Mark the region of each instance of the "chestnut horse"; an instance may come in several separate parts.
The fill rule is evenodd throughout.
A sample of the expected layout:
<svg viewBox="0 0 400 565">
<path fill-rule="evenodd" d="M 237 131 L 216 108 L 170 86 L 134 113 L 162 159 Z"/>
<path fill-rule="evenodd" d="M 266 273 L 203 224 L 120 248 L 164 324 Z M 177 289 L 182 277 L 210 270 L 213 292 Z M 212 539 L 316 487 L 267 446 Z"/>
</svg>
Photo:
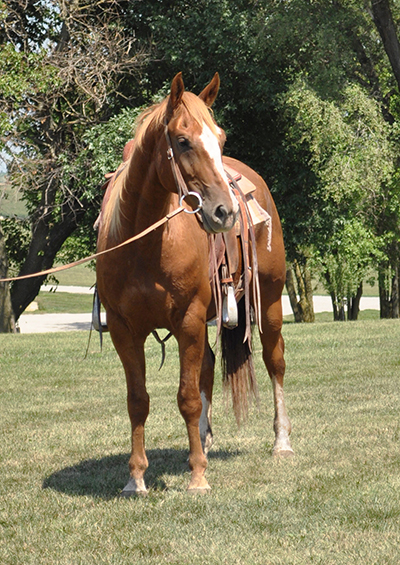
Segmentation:
<svg viewBox="0 0 400 565">
<path fill-rule="evenodd" d="M 137 234 L 180 206 L 176 177 L 171 166 L 171 151 L 188 189 L 200 195 L 202 203 L 200 222 L 195 214 L 182 213 L 141 239 L 97 259 L 97 285 L 100 299 L 106 310 L 108 328 L 126 373 L 128 410 L 132 427 L 129 482 L 122 492 L 123 496 L 147 493 L 143 476 L 149 464 L 145 452 L 144 427 L 149 411 L 149 397 L 146 390 L 144 343 L 149 334 L 157 328 L 167 328 L 178 341 L 180 364 L 178 406 L 186 424 L 190 447 L 189 462 L 191 477 L 188 489 L 193 492 L 203 492 L 210 488 L 205 476 L 208 449 L 212 442 L 210 419 L 214 370 L 214 355 L 208 343 L 206 323 L 213 308 L 212 288 L 209 279 L 209 258 L 208 235 L 232 230 L 238 214 L 238 202 L 233 196 L 224 171 L 224 163 L 248 178 L 256 187 L 254 195 L 258 203 L 272 216 L 272 234 L 261 223 L 255 230 L 261 298 L 261 314 L 263 358 L 273 385 L 275 412 L 274 427 L 275 433 L 274 454 L 287 455 L 292 453 L 289 437 L 291 426 L 286 412 L 283 393 L 284 361 L 284 344 L 281 334 L 282 319 L 281 296 L 285 278 L 285 255 L 280 221 L 273 201 L 265 182 L 252 170 L 240 162 L 230 158 L 221 158 L 226 135 L 215 123 L 210 109 L 218 93 L 220 80 L 217 73 L 199 96 L 186 92 L 180 72 L 172 82 L 169 96 L 159 104 L 148 109 L 141 117 L 127 161 L 111 182 L 104 198 L 98 237 L 98 251 L 112 247 Z M 267 251 L 268 235 L 272 236 L 271 251 Z"/>
</svg>

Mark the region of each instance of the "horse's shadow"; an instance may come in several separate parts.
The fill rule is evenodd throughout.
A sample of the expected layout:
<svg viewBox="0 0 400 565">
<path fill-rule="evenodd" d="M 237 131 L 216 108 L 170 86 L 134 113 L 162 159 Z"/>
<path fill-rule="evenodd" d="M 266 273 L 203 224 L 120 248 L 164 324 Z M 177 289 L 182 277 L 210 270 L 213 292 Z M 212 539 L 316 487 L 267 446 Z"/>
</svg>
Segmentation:
<svg viewBox="0 0 400 565">
<path fill-rule="evenodd" d="M 50 489 L 74 496 L 90 496 L 105 499 L 111 499 L 117 497 L 127 482 L 129 454 L 119 454 L 97 459 L 91 459 L 85 460 L 73 466 L 62 469 L 45 478 L 42 485 L 44 489 Z M 188 472 L 188 451 L 172 449 L 152 449 L 146 451 L 149 463 L 145 478 L 147 487 L 153 491 L 167 491 L 167 486 L 162 476 L 166 474 L 181 475 Z M 213 450 L 208 455 L 208 459 L 226 459 L 237 456 L 238 452 L 230 452 L 219 450 Z"/>
</svg>

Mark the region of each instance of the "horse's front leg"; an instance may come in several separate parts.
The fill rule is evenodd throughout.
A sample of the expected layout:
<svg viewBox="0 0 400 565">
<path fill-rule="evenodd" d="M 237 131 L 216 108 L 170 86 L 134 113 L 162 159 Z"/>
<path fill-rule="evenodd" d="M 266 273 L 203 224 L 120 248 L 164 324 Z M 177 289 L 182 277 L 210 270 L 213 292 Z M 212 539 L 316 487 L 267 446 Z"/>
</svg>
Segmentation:
<svg viewBox="0 0 400 565">
<path fill-rule="evenodd" d="M 145 384 L 145 361 L 144 348 L 145 338 L 133 337 L 129 329 L 120 318 L 108 312 L 107 317 L 108 326 L 116 349 L 124 367 L 127 386 L 127 402 L 132 431 L 131 440 L 131 454 L 129 462 L 130 479 L 120 495 L 127 497 L 138 495 L 146 495 L 147 491 L 144 480 L 144 474 L 148 466 L 148 462 L 145 451 L 144 428 L 149 411 L 149 398 Z"/>
<path fill-rule="evenodd" d="M 207 459 L 204 453 L 200 436 L 199 424 L 202 411 L 202 400 L 200 392 L 200 376 L 203 364 L 206 328 L 205 319 L 192 314 L 186 314 L 178 337 L 181 373 L 180 374 L 180 384 L 177 397 L 179 409 L 186 423 L 189 441 L 189 466 L 191 470 L 191 478 L 188 488 L 189 492 L 207 492 L 210 488 L 205 477 L 205 472 L 207 465 Z"/>
</svg>

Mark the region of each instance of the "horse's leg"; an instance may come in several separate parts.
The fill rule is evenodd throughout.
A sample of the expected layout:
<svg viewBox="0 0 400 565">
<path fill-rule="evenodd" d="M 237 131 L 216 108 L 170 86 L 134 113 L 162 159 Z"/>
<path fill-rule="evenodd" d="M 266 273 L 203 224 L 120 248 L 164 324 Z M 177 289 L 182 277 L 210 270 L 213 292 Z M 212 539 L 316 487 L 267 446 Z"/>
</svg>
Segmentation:
<svg viewBox="0 0 400 565">
<path fill-rule="evenodd" d="M 280 300 L 273 303 L 265 301 L 263 305 L 262 326 L 263 331 L 260 335 L 263 348 L 263 358 L 272 382 L 275 413 L 274 423 L 275 439 L 273 450 L 273 454 L 279 456 L 290 456 L 294 454 L 290 442 L 289 436 L 291 432 L 291 424 L 286 411 L 283 388 L 283 383 L 285 370 L 284 351 L 284 341 L 281 334 L 282 318 L 282 309 Z"/>
<path fill-rule="evenodd" d="M 147 491 L 144 480 L 144 474 L 148 466 L 148 462 L 145 451 L 144 436 L 144 427 L 149 411 L 149 397 L 146 390 L 145 381 L 145 363 L 144 346 L 145 338 L 133 338 L 128 328 L 119 317 L 107 312 L 107 322 L 114 344 L 125 370 L 127 389 L 127 402 L 132 431 L 131 440 L 131 454 L 129 462 L 130 478 L 121 495 L 125 497 L 136 495 L 145 495 Z"/>
<path fill-rule="evenodd" d="M 214 376 L 214 372 L 215 356 L 208 342 L 207 332 L 206 330 L 205 349 L 200 378 L 200 391 L 202 403 L 202 409 L 199 426 L 202 446 L 204 453 L 206 456 L 213 443 L 213 438 L 211 426 L 212 402 L 212 396 Z"/>
<path fill-rule="evenodd" d="M 210 488 L 204 475 L 207 465 L 207 459 L 203 451 L 200 435 L 199 424 L 202 411 L 202 401 L 200 393 L 200 375 L 203 364 L 205 341 L 205 323 L 194 314 L 193 316 L 188 313 L 182 325 L 178 338 L 181 371 L 179 391 L 177 396 L 179 409 L 186 423 L 189 441 L 189 466 L 191 470 L 191 479 L 187 490 L 193 492 L 204 492 Z"/>
</svg>

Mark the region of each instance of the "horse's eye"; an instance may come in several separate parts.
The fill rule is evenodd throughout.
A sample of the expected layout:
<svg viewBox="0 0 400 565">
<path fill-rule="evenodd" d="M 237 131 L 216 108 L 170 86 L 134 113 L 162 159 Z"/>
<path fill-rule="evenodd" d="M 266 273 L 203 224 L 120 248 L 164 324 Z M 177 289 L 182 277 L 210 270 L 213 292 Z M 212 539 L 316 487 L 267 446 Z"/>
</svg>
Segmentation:
<svg viewBox="0 0 400 565">
<path fill-rule="evenodd" d="M 188 140 L 184 137 L 180 136 L 182 137 L 178 137 L 177 140 L 180 148 L 185 149 L 186 149 L 190 148 L 190 144 Z"/>
</svg>

